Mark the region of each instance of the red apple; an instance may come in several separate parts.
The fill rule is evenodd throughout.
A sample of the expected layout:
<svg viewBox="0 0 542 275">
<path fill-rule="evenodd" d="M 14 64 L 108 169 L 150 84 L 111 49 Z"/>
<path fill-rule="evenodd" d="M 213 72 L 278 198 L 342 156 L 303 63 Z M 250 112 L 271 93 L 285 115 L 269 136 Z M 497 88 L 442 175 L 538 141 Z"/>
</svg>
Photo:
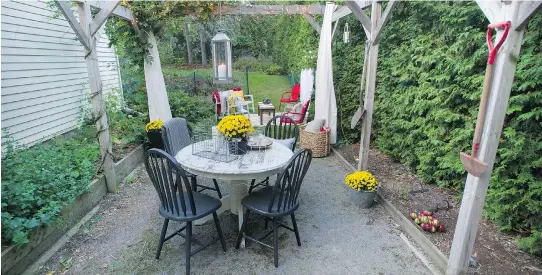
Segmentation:
<svg viewBox="0 0 542 275">
<path fill-rule="evenodd" d="M 425 231 L 429 231 L 431 229 L 431 225 L 430 225 L 426 223 L 425 223 L 422 225 L 422 229 Z"/>
<path fill-rule="evenodd" d="M 437 229 L 433 226 L 431 226 L 430 232 L 433 233 L 437 232 Z"/>
<path fill-rule="evenodd" d="M 440 225 L 440 221 L 437 219 L 433 219 L 432 221 L 432 225 L 436 227 L 438 227 Z"/>
<path fill-rule="evenodd" d="M 432 216 L 434 214 L 430 211 L 426 211 L 426 215 L 428 216 Z"/>
<path fill-rule="evenodd" d="M 417 218 L 417 214 L 415 213 L 410 213 L 410 218 L 413 220 Z"/>
<path fill-rule="evenodd" d="M 439 231 L 440 232 L 445 232 L 445 227 L 442 225 L 441 225 L 438 227 Z"/>
<path fill-rule="evenodd" d="M 424 210 L 419 213 L 423 216 L 426 216 L 426 211 Z"/>
</svg>

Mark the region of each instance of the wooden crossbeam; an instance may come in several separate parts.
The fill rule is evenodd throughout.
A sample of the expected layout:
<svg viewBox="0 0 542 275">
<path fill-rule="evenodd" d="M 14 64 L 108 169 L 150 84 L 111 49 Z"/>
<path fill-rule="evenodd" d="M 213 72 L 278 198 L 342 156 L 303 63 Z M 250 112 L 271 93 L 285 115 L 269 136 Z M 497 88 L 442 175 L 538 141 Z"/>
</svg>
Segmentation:
<svg viewBox="0 0 542 275">
<path fill-rule="evenodd" d="M 114 11 L 118 5 L 119 5 L 120 1 L 111 1 L 106 3 L 104 7 L 95 15 L 90 26 L 90 35 L 93 36 L 100 28 Z"/>
<path fill-rule="evenodd" d="M 374 38 L 372 42 L 373 46 L 379 43 L 380 38 L 382 30 L 382 29 L 386 24 L 390 17 L 390 14 L 395 5 L 399 2 L 394 0 L 389 2 L 382 16 L 378 21 L 378 23 L 377 27 L 373 30 Z"/>
<path fill-rule="evenodd" d="M 319 35 L 321 31 L 321 27 L 320 26 L 312 16 L 308 14 L 302 14 L 309 23 L 315 30 Z"/>
<path fill-rule="evenodd" d="M 217 9 L 215 9 L 214 14 L 219 15 L 219 14 L 226 15 L 268 15 L 291 14 L 296 14 L 323 15 L 325 7 L 320 5 L 253 5 L 249 6 L 223 6 Z"/>
<path fill-rule="evenodd" d="M 372 26 L 371 20 L 365 13 L 356 1 L 345 1 L 345 4 L 352 12 L 361 23 L 363 26 L 368 37 L 370 37 L 370 32 L 371 34 L 372 30 L 371 24 Z"/>
<path fill-rule="evenodd" d="M 55 3 L 64 16 L 67 20 L 70 26 L 71 26 L 75 33 L 78 38 L 87 51 L 90 51 L 91 49 L 89 36 L 86 34 L 81 25 L 77 20 L 74 15 L 70 7 L 66 1 L 55 1 Z"/>
<path fill-rule="evenodd" d="M 537 2 L 533 1 L 531 2 L 524 2 L 520 8 L 520 9 L 517 20 L 513 23 L 517 24 L 515 28 L 516 31 L 522 29 L 526 26 L 529 19 L 542 9 L 542 2 Z"/>
<path fill-rule="evenodd" d="M 118 5 L 113 11 L 111 14 L 129 21 L 134 20 L 133 14 L 132 13 L 128 8 Z M 103 9 L 107 8 L 107 7 L 111 1 L 86 1 L 76 0 L 75 2 L 81 3 L 85 2 L 89 4 L 91 7 L 99 9 Z"/>
</svg>

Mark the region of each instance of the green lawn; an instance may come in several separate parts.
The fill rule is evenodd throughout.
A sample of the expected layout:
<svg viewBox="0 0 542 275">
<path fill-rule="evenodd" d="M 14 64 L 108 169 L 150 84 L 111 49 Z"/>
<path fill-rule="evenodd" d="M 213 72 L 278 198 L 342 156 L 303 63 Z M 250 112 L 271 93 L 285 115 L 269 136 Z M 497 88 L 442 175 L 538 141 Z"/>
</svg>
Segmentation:
<svg viewBox="0 0 542 275">
<path fill-rule="evenodd" d="M 249 89 L 247 89 L 245 72 L 234 71 L 233 74 L 236 85 L 242 87 L 245 93 L 248 93 L 254 96 L 255 105 L 259 102 L 266 98 L 270 99 L 276 107 L 278 112 L 279 97 L 285 92 L 292 90 L 287 76 L 268 75 L 262 72 L 249 72 Z M 183 70 L 172 67 L 163 67 L 164 73 L 166 74 L 170 74 L 186 76 L 191 75 L 194 71 L 200 75 L 212 75 L 212 71 L 209 69 Z"/>
</svg>

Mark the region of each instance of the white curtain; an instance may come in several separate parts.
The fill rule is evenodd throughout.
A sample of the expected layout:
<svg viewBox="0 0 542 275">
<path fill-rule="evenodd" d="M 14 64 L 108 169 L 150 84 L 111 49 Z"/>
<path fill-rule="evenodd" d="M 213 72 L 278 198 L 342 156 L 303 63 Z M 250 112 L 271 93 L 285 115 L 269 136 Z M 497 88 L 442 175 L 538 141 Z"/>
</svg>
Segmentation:
<svg viewBox="0 0 542 275">
<path fill-rule="evenodd" d="M 332 3 L 327 3 L 325 9 L 324 17 L 321 29 L 317 63 L 315 93 L 315 119 L 325 119 L 326 123 L 325 126 L 330 127 L 331 137 L 330 143 L 334 144 L 336 143 L 337 135 L 337 109 L 333 83 L 332 64 L 332 52 L 331 48 L 332 38 L 332 14 L 337 6 Z"/>
<path fill-rule="evenodd" d="M 304 69 L 301 71 L 300 80 L 300 102 L 305 102 L 308 100 L 310 100 L 312 95 L 314 82 L 313 71 L 313 69 Z"/>
</svg>

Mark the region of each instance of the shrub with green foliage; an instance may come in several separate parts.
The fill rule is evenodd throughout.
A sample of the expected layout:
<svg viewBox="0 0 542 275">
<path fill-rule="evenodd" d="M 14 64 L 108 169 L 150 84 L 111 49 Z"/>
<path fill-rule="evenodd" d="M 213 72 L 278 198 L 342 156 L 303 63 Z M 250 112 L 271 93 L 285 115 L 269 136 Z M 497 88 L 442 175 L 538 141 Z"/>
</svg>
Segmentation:
<svg viewBox="0 0 542 275">
<path fill-rule="evenodd" d="M 194 96 L 190 96 L 183 91 L 177 91 L 175 92 L 168 92 L 168 96 L 171 110 L 173 117 L 181 117 L 186 119 L 190 123 L 195 123 L 200 121 L 204 119 L 212 117 L 215 113 L 213 108 L 215 106 L 210 97 Z"/>
<path fill-rule="evenodd" d="M 278 66 L 280 65 L 273 64 L 272 65 L 271 64 L 267 70 L 266 69 L 266 74 L 271 75 L 282 75 L 283 73 L 282 67 Z"/>
<path fill-rule="evenodd" d="M 459 151 L 470 152 L 471 143 L 476 119 L 487 57 L 485 38 L 488 23 L 478 6 L 471 2 L 403 2 L 394 9 L 390 21 L 383 30 L 378 63 L 377 89 L 375 93 L 374 142 L 379 148 L 395 159 L 410 166 L 423 181 L 462 190 L 466 175 L 459 158 Z M 497 223 L 502 230 L 516 232 L 526 237 L 520 241 L 520 247 L 534 254 L 542 254 L 542 220 L 539 215 L 542 211 L 542 77 L 542 14 L 537 14 L 530 22 L 525 33 L 508 110 L 485 205 L 486 215 Z M 336 39 L 333 46 L 334 76 L 337 97 L 340 128 L 339 133 L 342 141 L 359 142 L 360 128 L 350 129 L 350 120 L 359 104 L 359 85 L 363 62 L 365 36 L 361 25 L 352 15 L 340 21 L 339 30 L 343 28 L 345 23 L 349 23 L 351 42 L 345 45 L 340 39 Z M 291 50 L 304 44 L 301 40 L 276 44 L 274 58 L 289 71 L 298 70 L 302 63 Z M 288 41 L 291 37 L 291 30 L 304 29 L 300 22 L 283 22 L 276 30 L 275 41 Z"/>
<path fill-rule="evenodd" d="M 233 70 L 241 71 L 245 71 L 245 69 L 248 65 L 248 70 L 251 71 L 256 71 L 263 72 L 267 71 L 270 66 L 275 65 L 272 60 L 273 59 L 267 58 L 257 58 L 250 56 L 244 56 L 246 57 L 241 57 L 234 61 L 233 65 L 232 66 Z"/>
<path fill-rule="evenodd" d="M 94 163 L 100 159 L 100 154 L 98 144 L 94 137 L 95 126 L 88 126 L 79 130 L 80 133 L 71 138 L 60 137 L 42 144 L 37 144 L 27 149 L 15 150 L 13 142 L 8 142 L 2 155 L 2 182 L 1 186 L 2 194 L 1 216 L 2 222 L 2 242 L 13 243 L 17 245 L 28 243 L 28 234 L 32 229 L 44 224 L 51 224 L 55 221 L 62 208 L 76 197 L 89 189 L 90 180 L 94 177 L 96 168 Z"/>
</svg>

